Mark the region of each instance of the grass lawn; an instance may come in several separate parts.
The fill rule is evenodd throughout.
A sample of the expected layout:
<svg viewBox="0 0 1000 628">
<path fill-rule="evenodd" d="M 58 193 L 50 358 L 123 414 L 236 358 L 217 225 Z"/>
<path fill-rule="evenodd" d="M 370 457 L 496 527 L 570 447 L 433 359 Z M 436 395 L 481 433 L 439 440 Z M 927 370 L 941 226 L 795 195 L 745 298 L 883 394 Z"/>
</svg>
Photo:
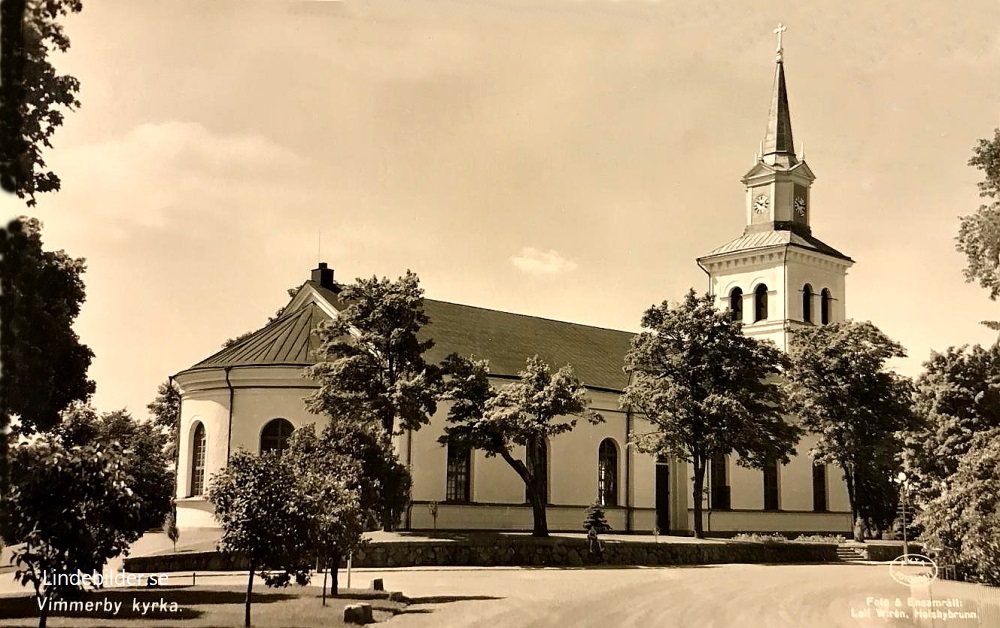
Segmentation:
<svg viewBox="0 0 1000 628">
<path fill-rule="evenodd" d="M 110 589 L 88 592 L 81 600 L 121 602 L 119 612 L 99 610 L 86 612 L 49 614 L 48 625 L 53 628 L 89 628 L 104 627 L 119 628 L 183 626 L 188 627 L 242 627 L 244 622 L 245 586 L 211 586 Z M 328 598 L 326 607 L 322 607 L 320 587 L 290 587 L 283 589 L 269 589 L 255 582 L 251 611 L 251 622 L 254 627 L 304 628 L 318 626 L 343 626 L 343 608 L 347 605 L 363 601 L 372 605 L 376 620 L 385 620 L 405 608 L 404 604 L 381 599 Z M 38 621 L 38 607 L 34 597 L 19 595 L 0 597 L 0 627 L 35 627 Z M 172 601 L 177 604 L 175 612 L 159 610 L 161 598 L 169 606 Z M 143 602 L 152 604 L 144 616 L 141 611 Z M 134 600 L 140 604 L 140 611 L 134 611 Z"/>
</svg>

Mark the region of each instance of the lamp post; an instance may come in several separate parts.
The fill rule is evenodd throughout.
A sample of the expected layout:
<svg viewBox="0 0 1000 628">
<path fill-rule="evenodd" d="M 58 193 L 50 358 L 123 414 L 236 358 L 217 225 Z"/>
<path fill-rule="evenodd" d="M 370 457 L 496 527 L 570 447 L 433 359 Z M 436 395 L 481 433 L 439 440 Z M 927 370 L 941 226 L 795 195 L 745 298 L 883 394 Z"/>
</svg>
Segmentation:
<svg viewBox="0 0 1000 628">
<path fill-rule="evenodd" d="M 908 549 L 908 545 L 906 521 L 906 502 L 908 486 L 907 475 L 902 471 L 898 473 L 895 479 L 901 488 L 902 502 L 902 522 L 903 544 L 903 549 L 904 557 L 909 554 Z"/>
</svg>

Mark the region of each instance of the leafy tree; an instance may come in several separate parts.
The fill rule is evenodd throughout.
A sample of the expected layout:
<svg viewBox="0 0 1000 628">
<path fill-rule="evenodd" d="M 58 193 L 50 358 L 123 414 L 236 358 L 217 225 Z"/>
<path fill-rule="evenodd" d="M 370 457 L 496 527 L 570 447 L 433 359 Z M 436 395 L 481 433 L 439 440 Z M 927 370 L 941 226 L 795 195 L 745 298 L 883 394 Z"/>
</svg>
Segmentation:
<svg viewBox="0 0 1000 628">
<path fill-rule="evenodd" d="M 972 347 L 950 348 L 943 353 L 933 353 L 928 361 L 924 363 L 924 371 L 916 381 L 914 412 L 920 423 L 905 434 L 902 461 L 915 497 L 918 503 L 932 499 L 939 493 L 941 483 L 956 473 L 960 461 L 969 454 L 972 441 L 978 434 L 1000 427 L 1000 344 L 985 348 L 977 345 Z"/>
<path fill-rule="evenodd" d="M 929 547 L 939 549 L 943 560 L 955 564 L 961 576 L 972 581 L 1000 587 L 1000 479 L 1000 428 L 977 434 L 969 444 L 968 453 L 959 460 L 956 471 L 945 481 L 937 496 L 925 505 L 915 521 L 925 529 L 920 539 Z"/>
<path fill-rule="evenodd" d="M 312 412 L 329 416 L 336 421 L 378 425 L 389 435 L 404 429 L 418 430 L 436 410 L 435 369 L 424 361 L 423 353 L 434 344 L 431 340 L 420 340 L 417 335 L 428 320 L 423 308 L 423 293 L 416 275 L 409 271 L 394 282 L 384 278 L 361 279 L 341 291 L 339 296 L 348 305 L 335 320 L 325 322 L 318 331 L 322 342 L 319 352 L 326 360 L 308 368 L 307 376 L 320 384 L 319 390 L 307 400 L 307 406 Z"/>
<path fill-rule="evenodd" d="M 1000 127 L 994 131 L 992 140 L 980 139 L 968 164 L 984 172 L 984 180 L 979 183 L 980 194 L 986 201 L 976 212 L 961 218 L 956 247 L 959 252 L 965 254 L 967 265 L 963 272 L 967 282 L 978 281 L 979 285 L 988 290 L 990 298 L 994 300 L 1000 295 Z M 999 324 L 990 324 L 994 328 L 1000 328 Z"/>
<path fill-rule="evenodd" d="M 388 530 L 397 527 L 409 504 L 411 477 L 407 468 L 398 459 L 393 450 L 391 440 L 380 428 L 373 426 L 360 426 L 330 422 L 324 429 L 321 435 L 324 450 L 328 449 L 334 455 L 354 461 L 358 466 L 359 471 L 349 487 L 358 493 L 361 505 L 366 517 L 365 529 L 381 528 Z"/>
<path fill-rule="evenodd" d="M 599 534 L 608 532 L 612 529 L 606 518 L 605 512 L 595 501 L 587 510 L 585 514 L 585 519 L 583 525 L 584 530 L 589 532 L 592 528 Z"/>
<path fill-rule="evenodd" d="M 258 570 L 268 586 L 285 586 L 293 576 L 299 583 L 307 583 L 314 519 L 293 468 L 275 452 L 265 452 L 258 456 L 245 451 L 238 451 L 231 458 L 227 467 L 212 477 L 208 498 L 215 509 L 215 516 L 223 528 L 223 534 L 219 547 L 222 552 L 243 554 L 247 557 L 249 572 L 245 602 L 245 626 L 249 628 L 253 579 Z"/>
<path fill-rule="evenodd" d="M 168 437 L 165 454 L 171 460 L 176 462 L 178 437 L 180 421 L 181 395 L 179 390 L 172 380 L 169 379 L 158 386 L 156 398 L 146 406 L 154 424 L 167 431 Z"/>
<path fill-rule="evenodd" d="M 331 574 L 330 594 L 336 596 L 338 592 L 338 571 L 341 558 L 363 545 L 363 533 L 373 514 L 363 510 L 360 499 L 360 481 L 361 463 L 334 450 L 330 440 L 317 437 L 314 425 L 297 428 L 290 439 L 283 459 L 291 466 L 302 485 L 301 489 L 309 509 L 314 515 L 313 550 L 321 563 Z M 326 590 L 324 582 L 323 604 L 325 604 Z"/>
<path fill-rule="evenodd" d="M 71 258 L 62 251 L 44 251 L 41 236 L 42 225 L 37 219 L 24 217 L 12 223 L 6 239 L 0 239 L 4 246 L 0 272 L 3 281 L 4 317 L 9 317 L 4 340 L 4 380 L 9 413 L 19 415 L 22 431 L 29 434 L 36 430 L 47 430 L 59 422 L 59 413 L 71 401 L 88 399 L 95 389 L 95 384 L 85 376 L 94 354 L 81 342 L 71 327 L 86 296 L 81 276 L 86 268 L 84 260 Z"/>
<path fill-rule="evenodd" d="M 52 430 L 65 447 L 82 446 L 97 443 L 107 446 L 115 446 L 119 456 L 117 461 L 128 477 L 128 487 L 139 500 L 139 518 L 143 530 L 161 526 L 171 510 L 172 481 L 169 463 L 165 453 L 166 436 L 153 423 L 136 421 L 126 410 L 109 412 L 98 416 L 94 409 L 81 402 L 73 402 L 61 415 L 62 422 Z"/>
<path fill-rule="evenodd" d="M 40 604 L 39 628 L 45 627 L 49 601 L 64 596 L 78 587 L 45 579 L 53 573 L 100 572 L 108 560 L 127 551 L 146 529 L 142 500 L 130 486 L 132 482 L 127 466 L 122 463 L 123 453 L 116 443 L 106 444 L 99 441 L 81 445 L 67 445 L 57 434 L 41 434 L 30 442 L 23 442 L 12 449 L 11 491 L 0 508 L 2 535 L 5 542 L 16 546 L 13 557 L 18 567 L 14 577 L 23 585 L 32 584 Z"/>
<path fill-rule="evenodd" d="M 707 464 L 715 455 L 739 454 L 738 465 L 761 470 L 768 461 L 787 463 L 801 432 L 783 419 L 783 412 L 786 399 L 782 388 L 776 380 L 786 362 L 784 354 L 771 343 L 758 341 L 743 335 L 741 322 L 731 320 L 729 313 L 718 310 L 711 295 L 699 297 L 692 289 L 678 305 L 672 307 L 667 301 L 646 311 L 641 322 L 644 331 L 633 338 L 631 348 L 626 357 L 626 369 L 633 377 L 622 398 L 622 406 L 638 409 L 657 430 L 651 433 L 635 435 L 633 441 L 640 451 L 677 458 L 692 464 L 695 537 L 703 537 L 702 502 Z"/>
<path fill-rule="evenodd" d="M 793 337 L 789 353 L 791 365 L 787 372 L 792 407 L 801 420 L 802 427 L 818 436 L 818 441 L 811 453 L 817 461 L 836 464 L 844 473 L 853 519 L 861 521 L 868 531 L 887 529 L 893 520 L 897 494 L 891 480 L 898 469 L 895 460 L 901 449 L 900 434 L 914 425 L 911 409 L 912 384 L 908 379 L 887 369 L 886 362 L 892 358 L 905 357 L 905 349 L 869 322 L 847 321 L 797 330 Z"/>
<path fill-rule="evenodd" d="M 348 305 L 335 320 L 324 322 L 317 331 L 321 341 L 319 353 L 323 360 L 306 370 L 306 376 L 320 383 L 318 390 L 305 401 L 310 412 L 328 417 L 345 438 L 363 437 L 383 439 L 374 435 L 380 431 L 388 437 L 408 429 L 415 430 L 429 422 L 429 418 L 436 410 L 437 370 L 425 362 L 423 353 L 432 346 L 432 341 L 418 339 L 418 333 L 428 321 L 423 309 L 423 293 L 416 274 L 409 272 L 395 281 L 373 278 L 368 280 L 358 279 L 355 284 L 344 287 L 338 296 Z M 394 513 L 387 511 L 382 516 L 385 529 L 391 529 Z M 379 477 L 387 487 L 394 479 Z"/>
<path fill-rule="evenodd" d="M 4 188 L 27 200 L 27 206 L 35 206 L 35 193 L 55 191 L 60 188 L 60 178 L 48 169 L 42 154 L 44 149 L 52 147 L 50 139 L 64 119 L 64 111 L 78 108 L 79 81 L 70 75 L 59 75 L 48 58 L 52 52 L 67 52 L 70 42 L 59 22 L 62 17 L 82 10 L 81 0 L 28 0 L 24 2 L 4 3 L 2 15 L 2 32 L 5 54 L 0 96 L 0 183 Z"/>
<path fill-rule="evenodd" d="M 488 379 L 488 364 L 484 361 L 475 361 L 451 354 L 444 362 L 444 372 L 449 376 L 444 397 L 453 401 L 448 417 L 450 424 L 439 442 L 483 450 L 488 457 L 500 455 L 525 483 L 527 496 L 533 511 L 533 536 L 548 537 L 546 513 L 548 491 L 545 454 L 547 439 L 575 429 L 577 419 L 565 419 L 576 414 L 594 424 L 604 421 L 601 416 L 589 410 L 586 387 L 575 376 L 568 364 L 555 373 L 537 356 L 529 358 L 519 380 L 497 390 L 491 389 Z M 515 447 L 525 447 L 525 457 L 523 461 L 514 456 Z"/>
</svg>

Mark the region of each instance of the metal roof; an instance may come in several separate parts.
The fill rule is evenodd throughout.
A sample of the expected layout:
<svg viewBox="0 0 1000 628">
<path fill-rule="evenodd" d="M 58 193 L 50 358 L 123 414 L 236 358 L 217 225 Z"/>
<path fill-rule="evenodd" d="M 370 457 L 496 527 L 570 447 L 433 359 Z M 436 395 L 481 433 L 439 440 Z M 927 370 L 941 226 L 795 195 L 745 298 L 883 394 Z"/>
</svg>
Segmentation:
<svg viewBox="0 0 1000 628">
<path fill-rule="evenodd" d="M 789 230 L 770 230 L 745 234 L 717 248 L 700 259 L 731 253 L 747 251 L 777 246 L 794 246 L 813 251 L 848 261 L 854 261 L 849 257 L 811 235 L 805 235 Z"/>
</svg>

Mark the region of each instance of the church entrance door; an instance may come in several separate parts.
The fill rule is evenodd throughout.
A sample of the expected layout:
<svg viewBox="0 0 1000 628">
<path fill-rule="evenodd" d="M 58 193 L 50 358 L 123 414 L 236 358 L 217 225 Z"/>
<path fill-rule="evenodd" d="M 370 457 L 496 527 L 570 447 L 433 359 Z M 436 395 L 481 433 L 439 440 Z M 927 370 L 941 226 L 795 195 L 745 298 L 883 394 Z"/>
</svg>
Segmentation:
<svg viewBox="0 0 1000 628">
<path fill-rule="evenodd" d="M 656 524 L 661 534 L 668 534 L 670 529 L 669 510 L 670 510 L 669 473 L 669 467 L 667 463 L 658 461 L 656 465 L 655 476 L 655 494 Z"/>
</svg>

